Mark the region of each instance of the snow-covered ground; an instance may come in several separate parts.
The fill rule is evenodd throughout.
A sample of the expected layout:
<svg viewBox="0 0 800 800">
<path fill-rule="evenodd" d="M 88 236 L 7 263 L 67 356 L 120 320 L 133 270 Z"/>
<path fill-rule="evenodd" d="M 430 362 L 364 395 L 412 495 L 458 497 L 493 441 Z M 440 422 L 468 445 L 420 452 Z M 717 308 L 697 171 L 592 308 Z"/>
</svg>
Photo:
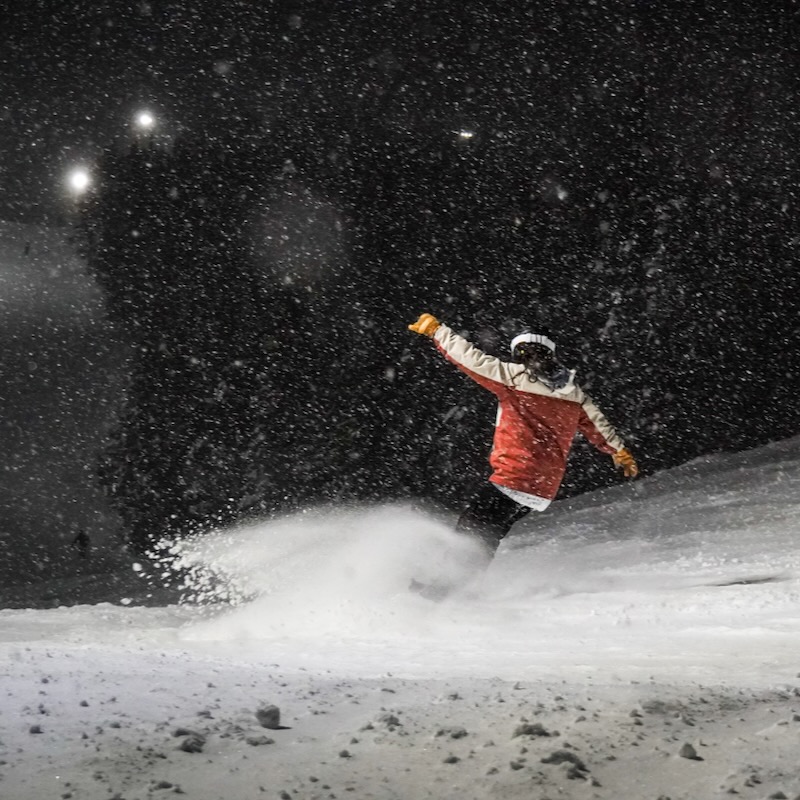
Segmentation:
<svg viewBox="0 0 800 800">
<path fill-rule="evenodd" d="M 182 793 L 197 800 L 224 798 L 623 798 L 800 797 L 800 438 L 745 453 L 704 459 L 632 484 L 560 503 L 514 530 L 485 578 L 438 605 L 405 591 L 408 580 L 447 572 L 468 554 L 443 523 L 410 508 L 322 509 L 212 536 L 182 548 L 183 564 L 194 565 L 188 595 L 208 600 L 220 595 L 220 585 L 246 599 L 236 606 L 161 605 L 132 568 L 112 584 L 97 576 L 67 586 L 27 588 L 28 605 L 41 596 L 106 588 L 108 602 L 68 607 L 0 610 L 0 797 L 10 799 L 141 800 Z"/>
</svg>

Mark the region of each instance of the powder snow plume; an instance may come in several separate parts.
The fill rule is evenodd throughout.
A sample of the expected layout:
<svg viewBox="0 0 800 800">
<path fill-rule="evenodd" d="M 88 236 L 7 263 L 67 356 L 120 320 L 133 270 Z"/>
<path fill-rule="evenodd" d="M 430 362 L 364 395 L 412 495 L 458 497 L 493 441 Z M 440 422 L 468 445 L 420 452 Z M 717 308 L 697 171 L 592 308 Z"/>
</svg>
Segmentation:
<svg viewBox="0 0 800 800">
<path fill-rule="evenodd" d="M 282 635 L 365 634 L 418 623 L 414 610 L 430 605 L 407 591 L 412 578 L 425 582 L 461 578 L 477 554 L 475 545 L 443 523 L 400 504 L 365 508 L 322 507 L 248 526 L 216 532 L 177 543 L 171 549 L 175 568 L 184 572 L 185 594 L 190 600 L 214 604 L 224 602 L 234 607 L 187 629 L 187 638 L 244 639 Z"/>
</svg>

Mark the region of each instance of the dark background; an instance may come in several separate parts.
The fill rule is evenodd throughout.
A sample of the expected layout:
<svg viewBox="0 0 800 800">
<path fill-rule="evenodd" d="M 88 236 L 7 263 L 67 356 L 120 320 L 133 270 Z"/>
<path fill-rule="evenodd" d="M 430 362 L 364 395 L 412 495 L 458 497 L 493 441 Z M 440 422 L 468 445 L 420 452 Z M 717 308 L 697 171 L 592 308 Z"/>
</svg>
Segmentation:
<svg viewBox="0 0 800 800">
<path fill-rule="evenodd" d="M 106 292 L 112 318 L 129 348 L 180 352 L 216 365 L 195 382 L 182 413 L 198 423 L 162 448 L 183 464 L 211 426 L 219 428 L 222 456 L 190 463 L 205 503 L 219 474 L 242 478 L 236 513 L 267 512 L 316 498 L 428 497 L 455 509 L 485 475 L 494 401 L 443 364 L 404 328 L 423 309 L 434 313 L 499 355 L 520 324 L 546 324 L 561 346 L 561 354 L 630 443 L 646 473 L 719 449 L 739 449 L 798 433 L 797 295 L 798 59 L 796 2 L 755 9 L 747 2 L 603 2 L 585 3 L 319 3 L 34 3 L 9 8 L 3 59 L 2 217 L 25 222 L 72 223 L 77 210 L 63 191 L 62 177 L 74 162 L 95 165 L 93 272 Z M 130 393 L 116 435 L 116 467 L 143 460 L 141 420 L 187 393 L 158 373 L 164 362 L 134 355 L 131 371 L 142 391 Z M 124 512 L 146 488 L 161 495 L 162 515 L 142 522 L 157 529 L 187 494 L 165 455 L 163 471 L 144 467 L 115 498 Z M 579 445 L 563 493 L 594 489 L 617 479 L 608 462 Z M 174 326 L 181 347 L 169 349 L 164 332 L 197 311 L 211 337 Z M 156 114 L 159 127 L 146 140 L 129 123 L 142 106 Z M 188 217 L 184 254 L 160 263 L 168 239 Z M 213 415 L 205 413 L 224 373 L 229 393 Z M 179 524 L 198 514 L 220 514 L 217 502 L 199 509 L 196 496 Z M 232 378 L 227 372 L 245 343 L 245 370 Z M 124 281 L 108 278 L 125 261 Z M 133 291 L 137 308 L 121 303 Z"/>
<path fill-rule="evenodd" d="M 94 157 L 124 135 L 134 112 L 145 105 L 158 115 L 164 132 L 229 125 L 232 117 L 251 112 L 268 124 L 293 116 L 296 135 L 321 134 L 342 118 L 378 126 L 393 143 L 446 144 L 454 131 L 465 125 L 476 129 L 484 142 L 500 137 L 529 164 L 560 169 L 559 178 L 576 177 L 600 163 L 577 159 L 591 155 L 603 161 L 644 148 L 659 158 L 718 177 L 773 183 L 790 179 L 797 112 L 797 3 L 755 4 L 744 2 L 599 1 L 573 4 L 535 0 L 512 7 L 490 2 L 174 2 L 62 2 L 5 2 L 0 66 L 3 81 L 2 132 L 3 215 L 36 217 L 58 206 L 59 172 L 77 159 Z"/>
</svg>

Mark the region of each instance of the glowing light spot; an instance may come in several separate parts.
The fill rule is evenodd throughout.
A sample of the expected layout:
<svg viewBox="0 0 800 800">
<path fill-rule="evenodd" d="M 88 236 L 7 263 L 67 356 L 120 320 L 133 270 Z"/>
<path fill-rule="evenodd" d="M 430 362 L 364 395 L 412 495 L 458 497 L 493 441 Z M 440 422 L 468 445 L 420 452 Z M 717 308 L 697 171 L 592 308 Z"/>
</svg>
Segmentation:
<svg viewBox="0 0 800 800">
<path fill-rule="evenodd" d="M 137 127 L 143 130 L 151 130 L 155 125 L 156 121 L 155 116 L 150 112 L 145 110 L 138 113 L 135 118 L 135 123 Z"/>
<path fill-rule="evenodd" d="M 73 192 L 77 194 L 80 194 L 86 191 L 89 187 L 91 183 L 91 178 L 87 169 L 83 168 L 76 168 L 71 171 L 67 177 L 67 181 L 68 185 Z"/>
</svg>

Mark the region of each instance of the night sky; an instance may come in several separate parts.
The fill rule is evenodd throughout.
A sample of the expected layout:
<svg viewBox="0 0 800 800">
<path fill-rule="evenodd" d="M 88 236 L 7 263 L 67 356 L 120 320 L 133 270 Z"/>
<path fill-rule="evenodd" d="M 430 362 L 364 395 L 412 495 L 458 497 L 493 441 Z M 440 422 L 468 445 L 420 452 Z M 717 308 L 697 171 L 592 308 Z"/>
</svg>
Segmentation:
<svg viewBox="0 0 800 800">
<path fill-rule="evenodd" d="M 445 145 L 465 125 L 484 138 L 498 137 L 559 166 L 565 175 L 581 170 L 583 158 L 598 158 L 617 140 L 649 148 L 726 176 L 731 170 L 748 179 L 782 180 L 796 163 L 798 67 L 797 3 L 594 1 L 574 4 L 537 0 L 516 4 L 443 0 L 396 2 L 229 2 L 49 2 L 5 2 L 0 63 L 2 130 L 0 134 L 0 213 L 5 218 L 32 218 L 64 211 L 62 184 L 66 170 L 76 163 L 91 163 L 102 150 L 134 137 L 133 117 L 142 107 L 153 111 L 161 136 L 172 137 L 181 129 L 225 127 L 238 115 L 255 115 L 266 124 L 293 115 L 298 137 L 310 130 L 335 130 L 342 117 L 379 119 L 388 138 L 439 140 Z"/>
</svg>

